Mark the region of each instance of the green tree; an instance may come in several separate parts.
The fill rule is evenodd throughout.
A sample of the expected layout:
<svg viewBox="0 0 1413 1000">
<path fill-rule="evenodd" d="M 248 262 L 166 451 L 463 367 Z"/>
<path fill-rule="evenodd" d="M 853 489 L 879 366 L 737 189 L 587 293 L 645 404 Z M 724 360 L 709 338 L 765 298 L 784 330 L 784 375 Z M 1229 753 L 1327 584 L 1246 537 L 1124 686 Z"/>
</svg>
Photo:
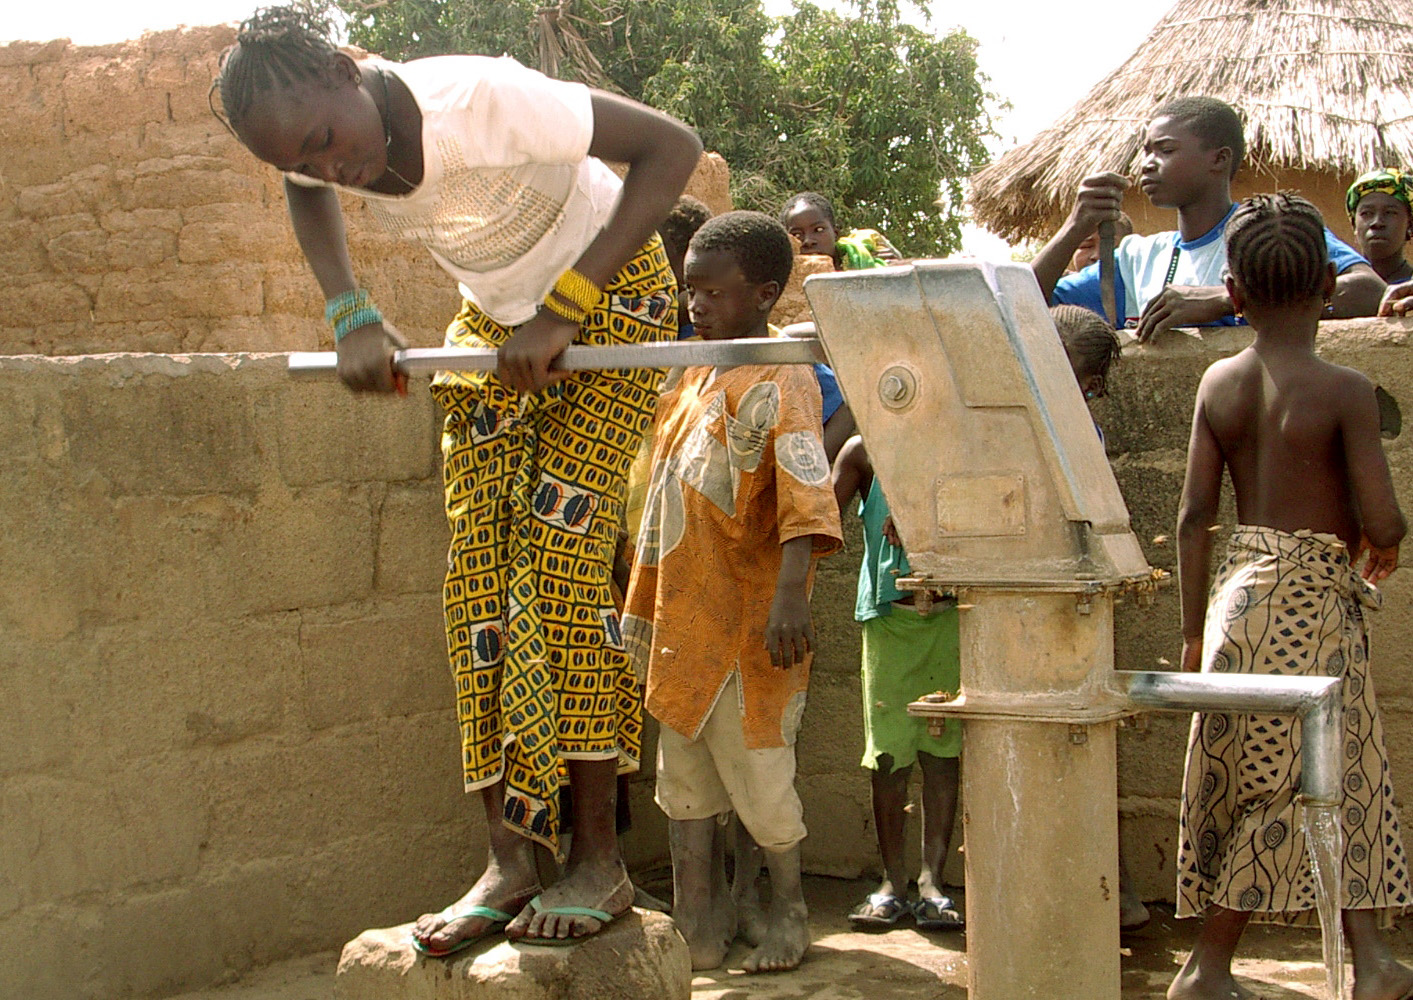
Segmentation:
<svg viewBox="0 0 1413 1000">
<path fill-rule="evenodd" d="M 985 138 L 990 132 L 983 79 L 976 69 L 975 42 L 960 30 L 939 37 L 905 20 L 897 0 L 850 0 L 843 14 L 797 0 L 791 16 L 767 17 L 759 0 L 562 0 L 551 7 L 541 0 L 337 0 L 350 19 L 350 41 L 398 60 L 453 52 L 506 53 L 551 75 L 614 90 L 675 115 L 697 128 L 707 148 L 720 153 L 732 167 L 732 195 L 738 206 L 775 213 L 789 194 L 810 188 L 831 197 L 842 224 L 882 228 L 905 253 L 921 256 L 942 255 L 959 246 L 963 179 L 986 161 Z M 927 0 L 911 0 L 909 6 L 927 18 Z"/>
</svg>

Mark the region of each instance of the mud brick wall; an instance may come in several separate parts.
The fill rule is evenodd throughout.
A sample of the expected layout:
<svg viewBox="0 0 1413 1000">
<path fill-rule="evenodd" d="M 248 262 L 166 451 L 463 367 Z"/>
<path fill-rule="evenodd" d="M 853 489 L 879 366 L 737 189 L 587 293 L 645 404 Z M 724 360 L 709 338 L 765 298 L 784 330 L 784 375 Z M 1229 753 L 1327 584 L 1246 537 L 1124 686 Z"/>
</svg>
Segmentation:
<svg viewBox="0 0 1413 1000">
<path fill-rule="evenodd" d="M 211 114 L 207 94 L 220 52 L 235 38 L 230 25 L 150 33 L 136 41 L 82 48 L 62 41 L 0 45 L 0 85 L 8 97 L 0 119 L 0 343 L 0 354 L 70 355 L 113 351 L 183 352 L 305 350 L 333 347 L 322 317 L 322 298 L 290 232 L 279 174 L 250 156 Z M 358 199 L 345 200 L 355 272 L 414 346 L 436 346 L 459 303 L 456 287 L 422 250 L 391 241 L 375 229 Z M 687 190 L 719 212 L 729 209 L 728 170 L 718 155 L 706 154 Z"/>
</svg>

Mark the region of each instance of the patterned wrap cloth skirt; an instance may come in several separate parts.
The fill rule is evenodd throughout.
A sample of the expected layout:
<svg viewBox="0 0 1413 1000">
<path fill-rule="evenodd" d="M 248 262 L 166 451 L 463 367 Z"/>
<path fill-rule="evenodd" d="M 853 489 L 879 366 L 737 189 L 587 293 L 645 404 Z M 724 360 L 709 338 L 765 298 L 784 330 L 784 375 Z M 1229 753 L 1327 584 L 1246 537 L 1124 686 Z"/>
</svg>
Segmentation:
<svg viewBox="0 0 1413 1000">
<path fill-rule="evenodd" d="M 1379 594 L 1353 570 L 1345 545 L 1333 535 L 1241 526 L 1235 532 L 1211 590 L 1204 628 L 1203 672 L 1343 677 L 1343 800 L 1339 810 L 1344 839 L 1339 908 L 1376 910 L 1385 923 L 1410 905 L 1410 888 L 1383 735 L 1370 674 L 1365 612 L 1379 604 Z M 1299 800 L 1301 727 L 1295 718 L 1207 713 L 1194 715 L 1189 741 L 1180 818 L 1177 913 L 1180 917 L 1200 915 L 1211 905 L 1252 913 L 1255 921 L 1305 925 L 1317 922 L 1315 885 L 1307 854 Z"/>
<path fill-rule="evenodd" d="M 637 768 L 641 746 L 641 694 L 623 647 L 619 617 L 610 588 L 612 561 L 621 527 L 628 469 L 653 418 L 663 372 L 655 369 L 582 371 L 536 394 L 517 394 L 490 373 L 438 373 L 431 391 L 446 413 L 442 441 L 445 507 L 452 534 L 443 595 L 447 646 L 455 685 L 465 790 L 473 791 L 504 780 L 504 822 L 515 831 L 559 852 L 559 793 L 565 759 L 616 760 L 623 771 Z M 574 341 L 578 345 L 620 345 L 674 340 L 678 321 L 675 283 L 660 239 L 655 235 L 611 282 Z M 447 331 L 447 347 L 499 347 L 512 333 L 468 301 Z"/>
</svg>

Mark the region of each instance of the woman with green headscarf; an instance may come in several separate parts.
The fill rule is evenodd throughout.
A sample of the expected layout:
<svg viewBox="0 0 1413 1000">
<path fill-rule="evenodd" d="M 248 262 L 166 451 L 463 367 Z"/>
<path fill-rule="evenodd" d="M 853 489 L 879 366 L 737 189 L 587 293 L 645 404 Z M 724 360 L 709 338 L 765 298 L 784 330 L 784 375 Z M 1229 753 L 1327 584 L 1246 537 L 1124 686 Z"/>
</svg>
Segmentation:
<svg viewBox="0 0 1413 1000">
<path fill-rule="evenodd" d="M 1346 204 L 1359 251 L 1386 283 L 1392 284 L 1413 279 L 1413 268 L 1404 256 L 1404 246 L 1413 235 L 1413 180 L 1397 168 L 1383 168 L 1363 174 L 1348 188 Z"/>
</svg>

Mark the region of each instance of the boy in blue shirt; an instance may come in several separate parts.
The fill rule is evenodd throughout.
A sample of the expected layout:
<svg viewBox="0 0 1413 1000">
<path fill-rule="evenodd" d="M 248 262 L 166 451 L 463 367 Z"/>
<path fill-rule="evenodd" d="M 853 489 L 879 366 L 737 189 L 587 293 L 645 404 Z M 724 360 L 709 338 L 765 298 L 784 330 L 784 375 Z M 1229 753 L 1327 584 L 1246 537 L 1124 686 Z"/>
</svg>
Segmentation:
<svg viewBox="0 0 1413 1000">
<path fill-rule="evenodd" d="M 1148 236 L 1128 235 L 1116 249 L 1116 289 L 1119 308 L 1141 342 L 1159 332 L 1181 326 L 1235 325 L 1240 321 L 1222 282 L 1227 260 L 1223 236 L 1235 207 L 1229 188 L 1246 150 L 1241 119 L 1230 105 L 1211 97 L 1186 97 L 1163 104 L 1147 129 L 1139 185 L 1155 206 L 1178 210 L 1178 230 Z M 1102 314 L 1098 265 L 1060 277 L 1075 249 L 1104 221 L 1118 219 L 1129 180 L 1111 171 L 1084 178 L 1066 223 L 1032 261 L 1032 268 L 1050 304 L 1077 304 Z M 1328 318 L 1375 315 L 1384 284 L 1367 262 L 1325 229 L 1327 250 L 1338 275 Z"/>
</svg>

